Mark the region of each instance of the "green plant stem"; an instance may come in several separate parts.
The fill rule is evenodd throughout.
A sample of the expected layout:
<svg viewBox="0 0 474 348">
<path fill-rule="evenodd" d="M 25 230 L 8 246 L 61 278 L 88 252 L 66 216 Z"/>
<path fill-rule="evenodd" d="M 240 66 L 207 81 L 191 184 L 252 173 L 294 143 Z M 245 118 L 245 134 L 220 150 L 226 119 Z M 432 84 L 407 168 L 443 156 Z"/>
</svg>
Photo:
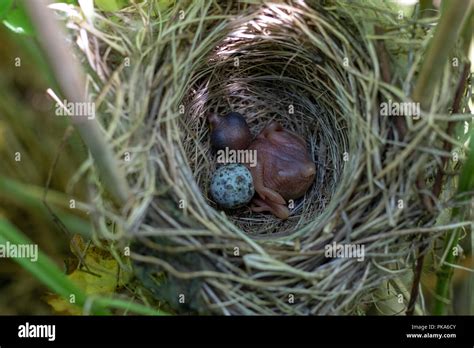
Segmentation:
<svg viewBox="0 0 474 348">
<path fill-rule="evenodd" d="M 443 250 L 447 251 L 447 255 L 445 260 L 437 274 L 437 281 L 435 293 L 435 302 L 433 312 L 434 315 L 443 315 L 447 314 L 450 295 L 451 280 L 453 273 L 453 269 L 449 264 L 455 264 L 457 260 L 457 256 L 452 250 L 457 246 L 461 233 L 461 229 L 457 229 L 452 232 L 452 234 L 447 236 Z M 465 192 L 469 192 L 474 190 L 474 131 L 471 129 L 470 136 L 469 156 L 463 167 L 459 180 L 458 193 L 461 194 Z M 464 218 L 463 210 L 457 207 L 455 207 L 452 212 L 452 219 Z M 466 196 L 462 199 L 468 199 Z"/>
<path fill-rule="evenodd" d="M 419 102 L 424 110 L 428 110 L 432 100 L 434 89 L 441 76 L 444 66 L 448 59 L 450 53 L 456 42 L 465 20 L 469 17 L 472 7 L 473 1 L 446 1 L 443 9 L 442 14 L 426 53 L 426 58 L 423 64 L 415 87 L 412 96 L 413 101 Z"/>
<path fill-rule="evenodd" d="M 453 249 L 458 244 L 460 232 L 458 228 L 457 230 L 453 231 L 451 236 L 447 236 L 443 250 L 448 250 L 446 258 L 443 264 L 440 269 L 437 273 L 437 280 L 435 292 L 435 303 L 433 311 L 433 315 L 446 315 L 448 306 L 450 302 L 449 299 L 449 293 L 453 271 L 452 267 L 448 265 L 457 262 L 457 258 L 458 257 L 454 256 Z"/>
</svg>

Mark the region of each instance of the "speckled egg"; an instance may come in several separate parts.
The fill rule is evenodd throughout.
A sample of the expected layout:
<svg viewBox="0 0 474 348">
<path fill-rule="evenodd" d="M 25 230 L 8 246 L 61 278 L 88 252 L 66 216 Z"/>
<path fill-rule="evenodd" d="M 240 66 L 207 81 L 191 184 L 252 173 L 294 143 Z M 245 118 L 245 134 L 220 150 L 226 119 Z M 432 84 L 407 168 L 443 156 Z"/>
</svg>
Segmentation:
<svg viewBox="0 0 474 348">
<path fill-rule="evenodd" d="M 220 206 L 224 208 L 231 209 L 240 207 L 250 202 L 255 192 L 252 177 L 250 172 L 243 164 L 227 164 L 218 168 L 212 175 L 211 182 L 210 192 L 215 202 Z"/>
</svg>

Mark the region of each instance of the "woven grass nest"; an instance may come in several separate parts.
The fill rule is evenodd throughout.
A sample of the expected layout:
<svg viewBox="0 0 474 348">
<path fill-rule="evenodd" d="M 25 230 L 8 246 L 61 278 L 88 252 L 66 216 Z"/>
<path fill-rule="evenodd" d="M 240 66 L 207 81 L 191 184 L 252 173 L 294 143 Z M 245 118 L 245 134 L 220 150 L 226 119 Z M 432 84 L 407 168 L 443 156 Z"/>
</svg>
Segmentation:
<svg viewBox="0 0 474 348">
<path fill-rule="evenodd" d="M 100 104 L 98 117 L 122 162 L 133 196 L 124 212 L 118 213 L 102 192 L 100 181 L 90 161 L 82 169 L 98 187 L 95 194 L 97 238 L 117 240 L 120 247 L 130 244 L 135 272 L 143 287 L 177 313 L 224 314 L 363 314 L 377 299 L 373 292 L 387 281 L 411 272 L 417 248 L 422 244 L 429 246 L 448 227 L 435 225 L 437 215 L 452 203 L 449 197 L 434 199 L 431 211 L 426 206 L 436 165 L 443 155 L 442 142 L 459 72 L 448 67 L 429 114 L 422 113 L 419 119 L 380 116 L 380 103 L 389 100 L 408 102 L 431 26 L 421 20 L 403 18 L 386 4 L 327 1 L 290 1 L 274 3 L 228 2 L 178 2 L 158 12 L 151 2 L 146 1 L 121 11 L 113 21 L 98 15 L 91 24 L 76 20 L 70 27 L 77 29 L 80 46 L 91 70 L 88 94 Z M 216 167 L 215 154 L 211 151 L 206 114 L 209 110 L 223 114 L 235 110 L 244 115 L 254 136 L 271 120 L 278 120 L 285 128 L 304 136 L 317 169 L 315 182 L 303 199 L 296 201 L 289 219 L 283 222 L 269 214 L 254 213 L 247 207 L 234 211 L 221 211 L 209 197 L 209 177 Z M 325 258 L 325 246 L 334 242 L 365 245 L 364 258 Z"/>
</svg>

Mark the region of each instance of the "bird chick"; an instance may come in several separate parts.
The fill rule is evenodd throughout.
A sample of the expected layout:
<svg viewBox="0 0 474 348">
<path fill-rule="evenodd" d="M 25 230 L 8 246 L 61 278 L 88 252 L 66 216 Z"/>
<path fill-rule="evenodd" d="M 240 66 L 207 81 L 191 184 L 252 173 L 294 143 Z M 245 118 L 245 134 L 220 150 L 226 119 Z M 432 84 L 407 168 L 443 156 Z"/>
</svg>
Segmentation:
<svg viewBox="0 0 474 348">
<path fill-rule="evenodd" d="M 287 200 L 301 198 L 312 184 L 316 173 L 316 167 L 311 158 L 304 139 L 298 135 L 284 129 L 279 123 L 274 121 L 267 125 L 249 146 L 248 150 L 257 150 L 257 163 L 255 167 L 248 166 L 253 178 L 255 190 L 259 197 L 254 197 L 252 210 L 256 212 L 268 211 L 284 221 L 289 217 L 290 212 L 287 206 Z"/>
</svg>

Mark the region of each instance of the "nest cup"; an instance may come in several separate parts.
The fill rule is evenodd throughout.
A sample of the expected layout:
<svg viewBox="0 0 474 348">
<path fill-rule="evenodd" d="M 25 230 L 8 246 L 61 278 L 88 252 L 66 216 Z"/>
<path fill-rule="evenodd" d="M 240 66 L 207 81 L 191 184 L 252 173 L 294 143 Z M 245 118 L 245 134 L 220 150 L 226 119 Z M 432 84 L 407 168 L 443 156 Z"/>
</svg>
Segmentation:
<svg viewBox="0 0 474 348">
<path fill-rule="evenodd" d="M 192 173 L 200 189 L 206 196 L 209 191 L 210 177 L 218 165 L 215 151 L 210 147 L 209 127 L 205 116 L 214 111 L 223 116 L 232 111 L 236 111 L 244 115 L 254 137 L 271 121 L 278 121 L 284 128 L 302 136 L 307 142 L 307 147 L 317 167 L 317 174 L 314 183 L 304 197 L 290 202 L 291 218 L 283 222 L 270 214 L 253 213 L 248 207 L 235 211 L 226 211 L 228 218 L 238 227 L 250 235 L 265 237 L 288 235 L 307 224 L 315 225 L 337 189 L 345 189 L 337 186 L 344 166 L 343 155 L 347 150 L 347 120 L 340 112 L 336 94 L 340 94 L 326 75 L 328 66 L 340 64 L 323 54 L 316 45 L 309 42 L 308 38 L 295 32 L 294 21 L 297 14 L 286 8 L 283 16 L 278 17 L 275 13 L 256 12 L 253 19 L 237 20 L 229 24 L 227 36 L 218 43 L 213 51 L 195 71 L 190 90 L 184 101 L 186 114 L 183 119 L 190 134 L 184 134 L 183 144 Z M 342 80 L 344 88 L 349 88 L 349 82 Z M 209 205 L 219 209 L 211 200 Z"/>
<path fill-rule="evenodd" d="M 363 313 L 374 301 L 373 292 L 387 281 L 411 269 L 414 252 L 421 243 L 428 243 L 444 230 L 433 227 L 437 212 L 428 212 L 419 199 L 425 192 L 414 184 L 420 173 L 428 179 L 432 174 L 440 153 L 425 150 L 443 146 L 439 136 L 423 127 L 443 119 L 421 118 L 417 123 L 407 117 L 403 135 L 391 118 L 379 116 L 380 102 L 389 99 L 405 101 L 407 92 L 400 87 L 413 85 L 407 65 L 399 64 L 390 84 L 382 80 L 379 58 L 379 40 L 385 43 L 389 58 L 419 50 L 425 43 L 401 27 L 397 14 L 386 5 L 368 6 L 350 2 L 330 2 L 294 1 L 262 4 L 232 3 L 226 6 L 205 2 L 178 2 L 157 19 L 150 19 L 149 12 L 123 13 L 119 24 L 99 19 L 96 25 L 114 37 L 128 38 L 112 43 L 104 37 L 104 60 L 93 64 L 97 88 L 91 87 L 90 96 L 101 95 L 103 85 L 112 86 L 104 106 L 102 121 L 114 141 L 117 153 L 132 152 L 131 160 L 123 163 L 135 198 L 127 208 L 127 218 L 114 212 L 104 195 L 96 195 L 98 237 L 132 243 L 132 257 L 137 275 L 144 289 L 178 313 L 189 312 L 227 314 L 328 314 Z M 216 156 L 210 145 L 206 114 L 211 111 L 224 115 L 231 111 L 240 112 L 246 119 L 254 136 L 270 121 L 275 120 L 305 139 L 317 170 L 315 182 L 302 199 L 296 200 L 289 219 L 283 222 L 268 214 L 253 213 L 247 208 L 223 212 L 209 198 L 209 180 L 217 165 Z M 325 255 L 326 247 L 335 243 L 351 244 L 365 247 L 362 257 L 331 258 Z M 433 106 L 434 111 L 447 110 L 452 99 L 452 93 L 444 93 Z M 455 75 L 446 68 L 445 90 L 454 90 Z M 375 26 L 392 29 L 374 39 Z M 131 69 L 124 69 L 118 62 L 126 57 L 130 59 Z M 394 54 L 389 41 L 402 38 Z M 106 224 L 111 219 L 117 222 L 113 231 Z M 438 202 L 438 211 L 446 206 L 447 202 Z M 101 187 L 93 169 L 91 177 Z M 399 208 L 400 201 L 409 209 Z"/>
</svg>

